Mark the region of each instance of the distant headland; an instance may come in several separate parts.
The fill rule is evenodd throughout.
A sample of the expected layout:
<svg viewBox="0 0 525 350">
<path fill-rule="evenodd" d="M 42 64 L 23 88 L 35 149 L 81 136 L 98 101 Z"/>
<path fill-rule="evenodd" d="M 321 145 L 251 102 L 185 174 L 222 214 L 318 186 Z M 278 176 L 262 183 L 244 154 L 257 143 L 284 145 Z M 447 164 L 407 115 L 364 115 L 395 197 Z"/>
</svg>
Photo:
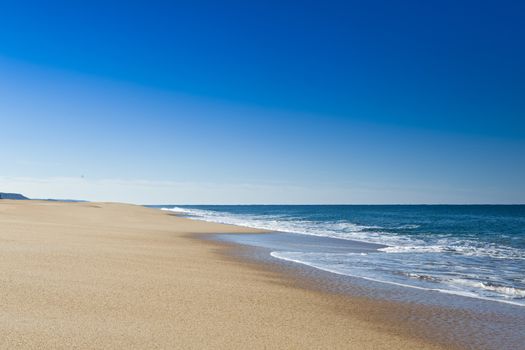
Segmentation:
<svg viewBox="0 0 525 350">
<path fill-rule="evenodd" d="M 24 196 L 24 195 L 17 193 L 6 193 L 0 192 L 0 199 L 4 199 L 19 200 L 27 200 L 30 199 Z"/>
</svg>

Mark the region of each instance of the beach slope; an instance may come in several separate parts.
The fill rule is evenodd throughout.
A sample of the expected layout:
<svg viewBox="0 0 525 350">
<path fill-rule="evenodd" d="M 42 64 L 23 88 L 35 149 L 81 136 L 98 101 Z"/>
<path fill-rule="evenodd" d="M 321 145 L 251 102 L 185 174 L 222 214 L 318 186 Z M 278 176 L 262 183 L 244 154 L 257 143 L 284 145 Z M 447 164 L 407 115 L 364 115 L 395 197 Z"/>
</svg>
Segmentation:
<svg viewBox="0 0 525 350">
<path fill-rule="evenodd" d="M 223 257 L 222 246 L 194 238 L 198 234 L 247 232 L 244 228 L 187 220 L 159 210 L 124 204 L 98 203 L 73 203 L 1 200 L 0 208 L 0 348 L 107 349 L 236 349 L 433 349 L 437 347 L 359 315 L 359 302 L 298 287 L 276 272 Z"/>
</svg>

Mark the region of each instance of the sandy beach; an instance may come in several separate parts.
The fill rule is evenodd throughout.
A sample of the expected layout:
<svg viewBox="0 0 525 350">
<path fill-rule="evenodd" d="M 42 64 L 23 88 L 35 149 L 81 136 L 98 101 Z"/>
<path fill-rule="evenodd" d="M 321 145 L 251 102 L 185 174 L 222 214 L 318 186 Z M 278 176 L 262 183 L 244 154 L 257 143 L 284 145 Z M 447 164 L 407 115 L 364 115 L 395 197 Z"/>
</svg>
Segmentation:
<svg viewBox="0 0 525 350">
<path fill-rule="evenodd" d="M 0 316 L 0 349 L 92 349 L 96 348 L 171 349 L 277 349 L 435 349 L 442 348 L 412 335 L 400 324 L 376 321 L 384 305 L 302 288 L 280 273 L 225 257 L 223 246 L 194 238 L 201 234 L 247 232 L 245 228 L 188 220 L 159 210 L 124 204 L 98 203 L 73 203 L 1 200 L 0 205 L 0 300 L 2 312 Z"/>
</svg>

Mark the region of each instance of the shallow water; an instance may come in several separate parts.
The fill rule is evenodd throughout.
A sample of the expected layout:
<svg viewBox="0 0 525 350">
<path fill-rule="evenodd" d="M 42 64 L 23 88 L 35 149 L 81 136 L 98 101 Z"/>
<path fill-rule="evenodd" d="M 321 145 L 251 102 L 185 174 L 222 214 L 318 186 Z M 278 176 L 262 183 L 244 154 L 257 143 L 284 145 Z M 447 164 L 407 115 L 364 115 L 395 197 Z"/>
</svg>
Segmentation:
<svg viewBox="0 0 525 350">
<path fill-rule="evenodd" d="M 306 281 L 311 281 L 306 286 L 333 293 L 390 301 L 404 304 L 403 309 L 396 308 L 396 314 L 382 315 L 382 321 L 402 323 L 402 327 L 409 328 L 412 334 L 445 345 L 453 345 L 469 349 L 525 349 L 525 334 L 522 330 L 522 326 L 525 322 L 525 312 L 522 306 L 444 293 L 433 290 L 420 289 L 339 274 L 330 273 L 307 265 L 274 258 L 270 254 L 278 249 L 317 252 L 330 248 L 335 254 L 350 252 L 357 254 L 368 254 L 384 246 L 352 241 L 341 242 L 337 239 L 286 233 L 269 233 L 267 234 L 214 234 L 213 239 L 246 247 L 242 250 L 234 250 L 240 257 L 272 265 L 277 269 L 285 271 Z"/>
</svg>

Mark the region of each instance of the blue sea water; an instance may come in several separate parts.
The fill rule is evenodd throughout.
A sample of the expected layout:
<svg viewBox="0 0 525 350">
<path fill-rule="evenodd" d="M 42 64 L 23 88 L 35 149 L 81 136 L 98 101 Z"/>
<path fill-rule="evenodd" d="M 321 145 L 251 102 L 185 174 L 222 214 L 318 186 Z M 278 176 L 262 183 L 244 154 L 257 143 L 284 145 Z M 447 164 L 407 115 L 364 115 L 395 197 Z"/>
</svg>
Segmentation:
<svg viewBox="0 0 525 350">
<path fill-rule="evenodd" d="M 195 219 L 263 229 L 300 235 L 330 237 L 329 244 L 324 244 L 322 240 L 317 240 L 315 245 L 274 245 L 271 254 L 274 258 L 291 261 L 334 273 L 414 288 L 436 290 L 441 292 L 525 306 L 525 205 L 306 205 L 302 206 L 290 205 L 192 206 L 180 205 L 157 206 Z M 371 243 L 365 248 L 361 245 L 351 245 L 352 241 Z"/>
</svg>

